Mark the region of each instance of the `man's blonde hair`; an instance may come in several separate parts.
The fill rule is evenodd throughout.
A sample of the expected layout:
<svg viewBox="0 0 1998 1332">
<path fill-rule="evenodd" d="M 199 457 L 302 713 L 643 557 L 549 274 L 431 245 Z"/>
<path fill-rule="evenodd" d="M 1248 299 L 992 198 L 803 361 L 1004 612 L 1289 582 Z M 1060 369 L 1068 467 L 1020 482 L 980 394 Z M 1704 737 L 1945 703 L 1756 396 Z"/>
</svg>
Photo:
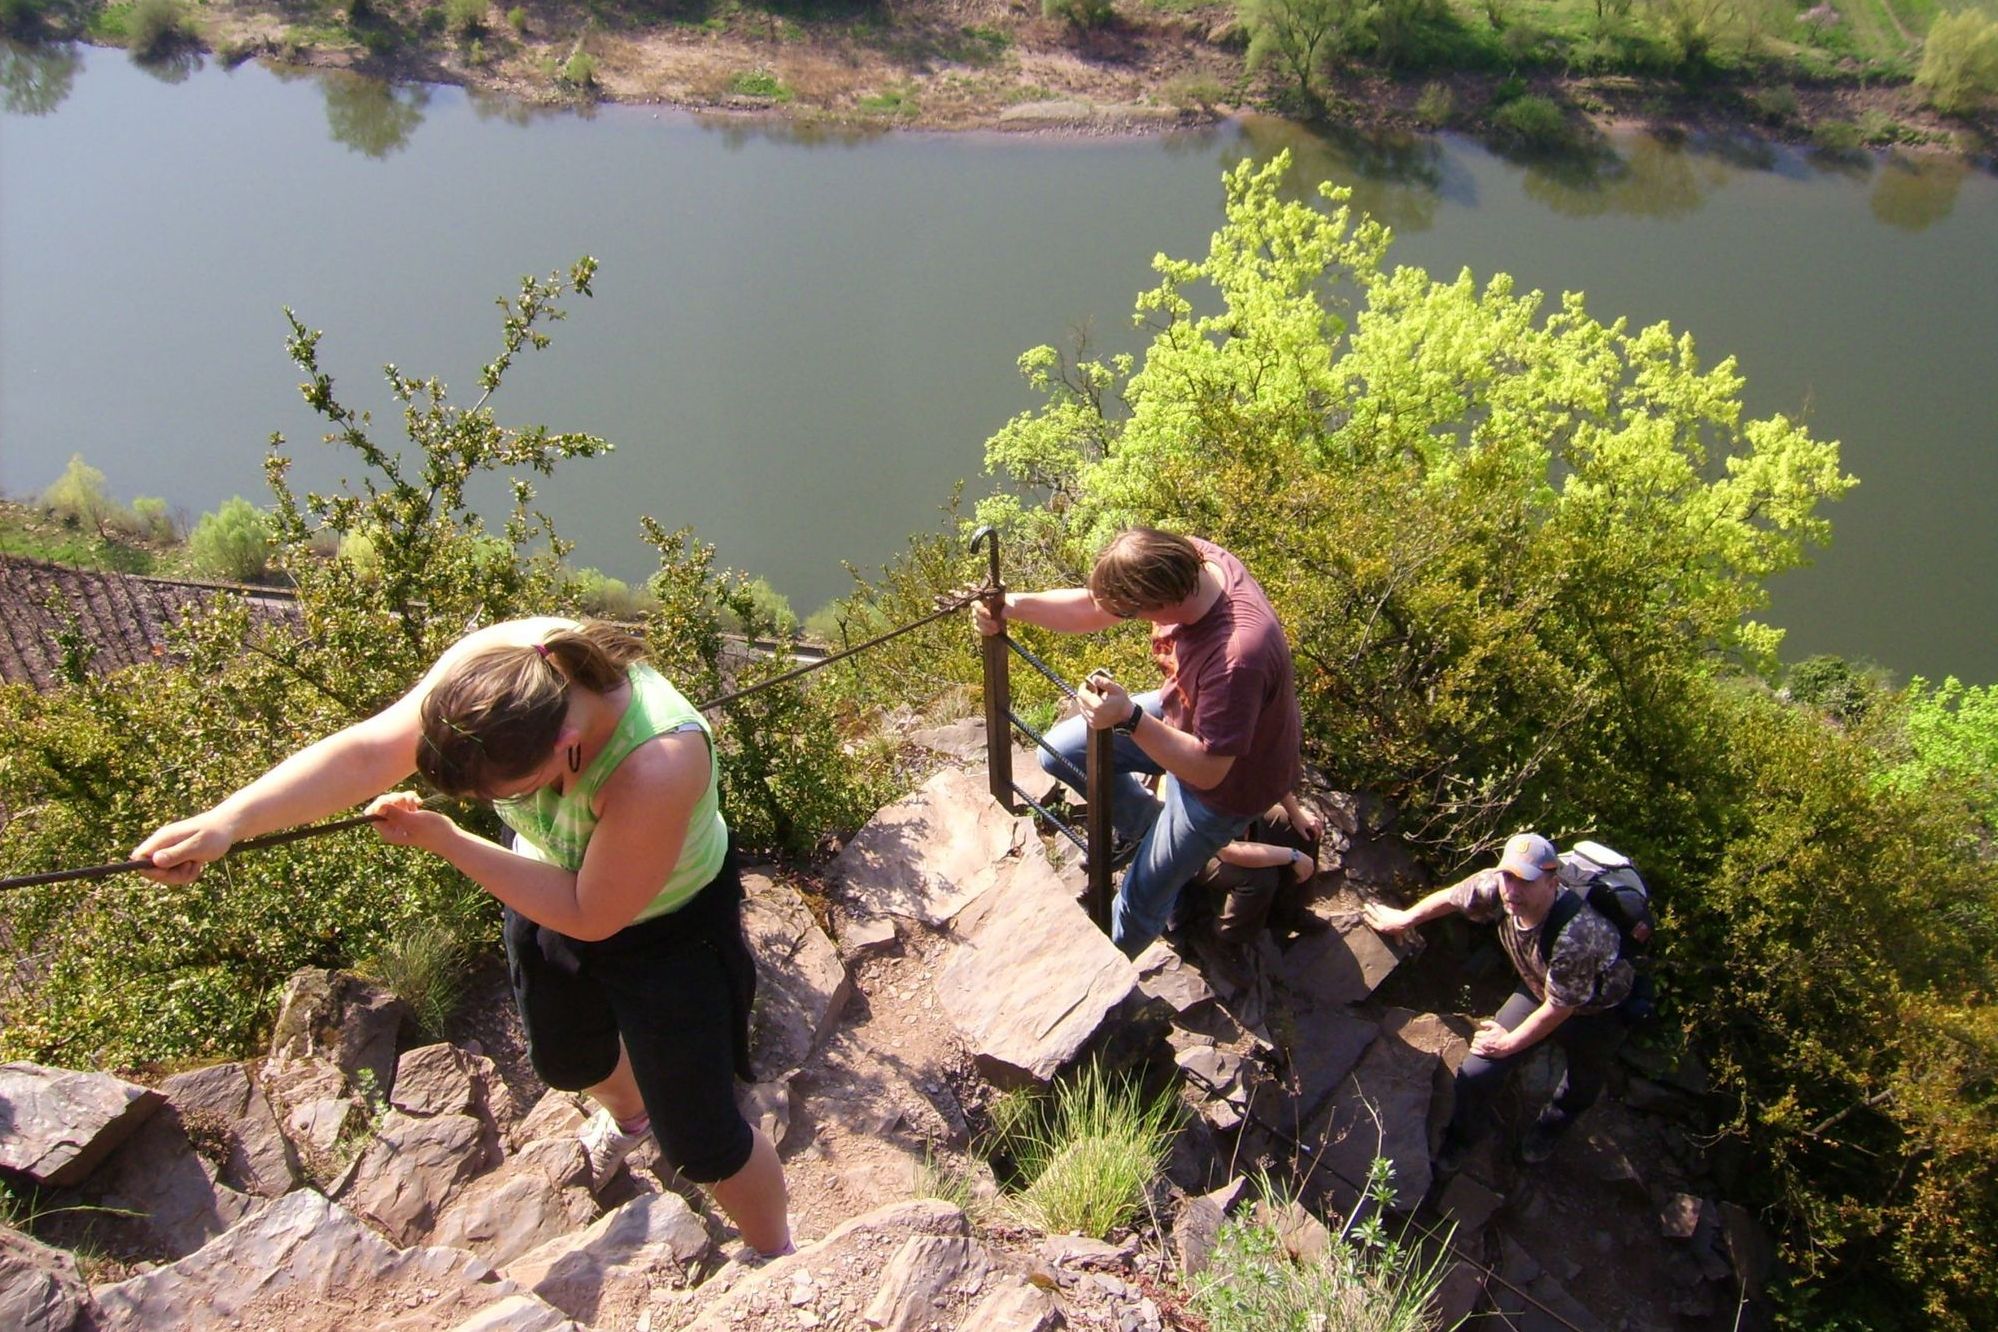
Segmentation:
<svg viewBox="0 0 1998 1332">
<path fill-rule="evenodd" d="M 1177 605 L 1198 591 L 1203 558 L 1198 548 L 1185 536 L 1146 527 L 1131 527 L 1117 534 L 1100 554 L 1088 579 L 1088 592 L 1099 607 L 1123 619 Z"/>
</svg>

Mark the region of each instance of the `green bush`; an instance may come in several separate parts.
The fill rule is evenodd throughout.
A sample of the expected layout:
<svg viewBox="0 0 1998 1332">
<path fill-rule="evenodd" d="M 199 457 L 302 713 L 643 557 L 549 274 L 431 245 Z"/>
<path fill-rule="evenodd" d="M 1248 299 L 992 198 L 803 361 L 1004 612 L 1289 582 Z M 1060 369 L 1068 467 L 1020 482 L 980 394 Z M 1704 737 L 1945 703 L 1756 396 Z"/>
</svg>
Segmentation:
<svg viewBox="0 0 1998 1332">
<path fill-rule="evenodd" d="M 569 57 L 562 67 L 559 78 L 564 85 L 576 90 L 588 90 L 594 86 L 596 75 L 596 62 L 590 54 L 581 50 L 576 50 Z"/>
<path fill-rule="evenodd" d="M 1915 76 L 1915 83 L 1924 90 L 1931 105 L 1947 114 L 1966 114 L 1998 91 L 1998 18 L 1971 8 L 1936 16 L 1924 41 L 1922 61 Z"/>
<path fill-rule="evenodd" d="M 1911 756 L 1891 767 L 1886 778 L 1898 789 L 1912 792 L 1940 785 L 1960 790 L 1989 827 L 1998 831 L 1998 686 L 1968 687 L 1952 676 L 1936 686 L 1918 675 L 1910 681 L 1904 694 L 1904 736 Z"/>
<path fill-rule="evenodd" d="M 489 0 L 445 0 L 444 11 L 445 23 L 450 32 L 462 39 L 468 40 L 482 35 L 487 29 L 487 19 L 489 11 Z"/>
<path fill-rule="evenodd" d="M 1841 658 L 1829 655 L 1816 655 L 1790 666 L 1785 678 L 1786 689 L 1793 700 L 1821 710 L 1843 723 L 1857 722 L 1865 716 L 1877 691 L 1876 683 Z"/>
<path fill-rule="evenodd" d="M 121 525 L 130 526 L 130 520 L 119 505 L 105 494 L 105 473 L 86 463 L 81 454 L 74 454 L 60 477 L 41 493 L 39 501 L 43 508 L 63 521 L 76 526 L 89 528 L 103 535 L 110 529 Z"/>
<path fill-rule="evenodd" d="M 189 537 L 189 554 L 196 569 L 206 575 L 236 582 L 252 582 L 266 574 L 273 549 L 272 526 L 269 516 L 239 495 L 225 502 L 216 512 L 202 515 Z"/>
<path fill-rule="evenodd" d="M 760 68 L 755 70 L 738 72 L 732 78 L 729 86 L 731 92 L 737 95 L 766 98 L 782 101 L 791 100 L 792 92 L 770 71 Z"/>
<path fill-rule="evenodd" d="M 1494 128 L 1501 138 L 1517 146 L 1534 150 L 1547 150 L 1562 147 L 1571 142 L 1572 136 L 1566 115 L 1551 99 L 1529 92 L 1506 102 L 1491 113 Z"/>
<path fill-rule="evenodd" d="M 177 526 L 169 511 L 167 501 L 162 498 L 142 496 L 134 499 L 131 508 L 138 534 L 157 542 L 172 542 L 178 538 Z"/>
<path fill-rule="evenodd" d="M 1431 82 L 1424 85 L 1414 106 L 1415 117 L 1423 125 L 1430 128 L 1441 128 L 1449 124 L 1455 113 L 1455 98 L 1451 88 L 1439 82 Z"/>
<path fill-rule="evenodd" d="M 523 7 L 515 6 L 507 11 L 506 20 L 509 26 L 517 36 L 525 36 L 528 24 L 528 15 Z"/>
<path fill-rule="evenodd" d="M 1785 125 L 1796 119 L 1800 109 L 1798 97 L 1793 87 L 1786 84 L 1758 89 L 1750 95 L 1750 105 L 1758 118 L 1771 125 Z"/>
<path fill-rule="evenodd" d="M 198 41 L 198 34 L 184 0 L 134 0 L 124 25 L 129 50 L 140 60 L 155 60 L 165 57 L 179 48 Z"/>
<path fill-rule="evenodd" d="M 1827 153 L 1839 154 L 1854 153 L 1864 145 L 1864 135 L 1859 126 L 1848 121 L 1834 119 L 1818 122 L 1811 127 L 1811 139 L 1813 146 Z"/>
<path fill-rule="evenodd" d="M 1294 1255 L 1276 1219 L 1294 1203 L 1263 1180 L 1264 1204 L 1224 1222 L 1206 1270 L 1192 1284 L 1189 1303 L 1211 1332 L 1325 1332 L 1330 1312 L 1337 1311 L 1337 1327 L 1355 1332 L 1424 1332 L 1437 1325 L 1436 1297 L 1445 1271 L 1445 1254 L 1425 1260 L 1420 1252 L 1386 1236 L 1377 1204 L 1369 1220 L 1351 1229 L 1335 1226 L 1335 1239 L 1323 1253 L 1304 1257 Z M 1368 1192 L 1372 1204 L 1391 1191 L 1392 1164 L 1375 1160 Z"/>
<path fill-rule="evenodd" d="M 1115 20 L 1116 15 L 1111 0 L 1042 0 L 1043 17 L 1064 21 L 1074 29 L 1085 31 L 1106 27 Z"/>
</svg>

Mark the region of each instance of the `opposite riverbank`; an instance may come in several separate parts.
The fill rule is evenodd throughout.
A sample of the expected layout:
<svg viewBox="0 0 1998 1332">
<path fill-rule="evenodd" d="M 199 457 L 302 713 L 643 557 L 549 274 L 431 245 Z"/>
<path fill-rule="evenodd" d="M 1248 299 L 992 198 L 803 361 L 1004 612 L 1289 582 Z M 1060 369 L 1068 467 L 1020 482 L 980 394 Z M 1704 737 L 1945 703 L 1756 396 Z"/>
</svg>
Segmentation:
<svg viewBox="0 0 1998 1332">
<path fill-rule="evenodd" d="M 1477 18 L 1435 5 L 1415 60 L 1381 60 L 1386 38 L 1377 36 L 1368 60 L 1250 60 L 1250 33 L 1231 4 L 1186 4 L 1178 0 L 1070 0 L 1056 16 L 1029 0 L 892 0 L 879 4 L 816 0 L 757 10 L 727 0 L 670 15 L 606 0 L 512 6 L 471 0 L 304 0 L 300 3 L 217 0 L 196 10 L 165 0 L 95 7 L 77 0 L 14 0 L 43 10 L 41 29 L 131 47 L 156 62 L 267 60 L 277 65 L 348 69 L 402 83 L 450 83 L 524 107 L 620 102 L 786 120 L 831 129 L 1000 130 L 1081 135 L 1150 132 L 1260 110 L 1362 131 L 1459 129 L 1531 149 L 1575 147 L 1615 124 L 1667 131 L 1742 132 L 1844 152 L 1903 145 L 1987 158 L 1998 143 L 1998 119 L 1987 104 L 1977 115 L 1942 117 L 1908 80 L 1920 50 L 1882 0 L 1872 0 L 1894 24 L 1869 36 L 1859 10 L 1849 22 L 1833 8 L 1796 34 L 1714 32 L 1698 59 L 1627 14 L 1623 28 L 1574 28 L 1575 15 L 1529 12 L 1515 0 L 1493 0 Z M 1084 3 L 1102 5 L 1087 24 L 1072 17 Z"/>
</svg>

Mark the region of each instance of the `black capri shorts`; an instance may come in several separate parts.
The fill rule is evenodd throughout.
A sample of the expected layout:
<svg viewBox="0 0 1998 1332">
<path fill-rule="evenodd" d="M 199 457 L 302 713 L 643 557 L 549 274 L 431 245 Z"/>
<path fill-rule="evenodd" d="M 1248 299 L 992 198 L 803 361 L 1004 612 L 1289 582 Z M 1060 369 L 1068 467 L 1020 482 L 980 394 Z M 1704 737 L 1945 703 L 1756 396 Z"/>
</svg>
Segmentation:
<svg viewBox="0 0 1998 1332">
<path fill-rule="evenodd" d="M 668 1161 L 695 1183 L 712 1183 L 732 1177 L 749 1161 L 752 1133 L 735 1102 L 734 1077 L 749 1079 L 749 1023 L 757 976 L 741 923 L 743 888 L 732 846 L 719 874 L 681 909 L 631 925 L 601 941 L 572 940 L 506 908 L 503 930 L 509 972 L 535 1070 L 550 1087 L 574 1092 L 603 1082 L 615 1070 L 621 1036 L 660 1147 Z"/>
</svg>

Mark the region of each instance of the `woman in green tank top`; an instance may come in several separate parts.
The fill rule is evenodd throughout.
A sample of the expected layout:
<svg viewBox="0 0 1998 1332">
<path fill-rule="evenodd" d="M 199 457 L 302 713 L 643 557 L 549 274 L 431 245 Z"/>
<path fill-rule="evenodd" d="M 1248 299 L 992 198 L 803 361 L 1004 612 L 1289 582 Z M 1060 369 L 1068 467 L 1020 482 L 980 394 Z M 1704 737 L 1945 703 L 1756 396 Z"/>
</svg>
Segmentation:
<svg viewBox="0 0 1998 1332">
<path fill-rule="evenodd" d="M 649 1129 L 681 1173 L 707 1184 L 746 1242 L 765 1255 L 790 1248 L 784 1177 L 773 1144 L 744 1121 L 733 1100 L 733 1076 L 747 1073 L 748 1014 L 756 977 L 741 925 L 742 890 L 718 803 L 718 767 L 706 723 L 672 685 L 643 663 L 643 644 L 613 627 L 542 617 L 478 629 L 448 649 L 415 688 L 381 713 L 316 742 L 200 815 L 163 827 L 135 849 L 162 883 L 188 882 L 238 840 L 313 820 L 368 799 L 383 839 L 441 856 L 504 903 L 509 967 L 536 1069 L 552 1087 L 587 1091 L 602 1108 L 582 1133 L 593 1188 L 601 1186 Z M 469 833 L 396 786 L 417 771 L 444 794 L 492 800 L 514 836 L 509 847 Z"/>
</svg>

